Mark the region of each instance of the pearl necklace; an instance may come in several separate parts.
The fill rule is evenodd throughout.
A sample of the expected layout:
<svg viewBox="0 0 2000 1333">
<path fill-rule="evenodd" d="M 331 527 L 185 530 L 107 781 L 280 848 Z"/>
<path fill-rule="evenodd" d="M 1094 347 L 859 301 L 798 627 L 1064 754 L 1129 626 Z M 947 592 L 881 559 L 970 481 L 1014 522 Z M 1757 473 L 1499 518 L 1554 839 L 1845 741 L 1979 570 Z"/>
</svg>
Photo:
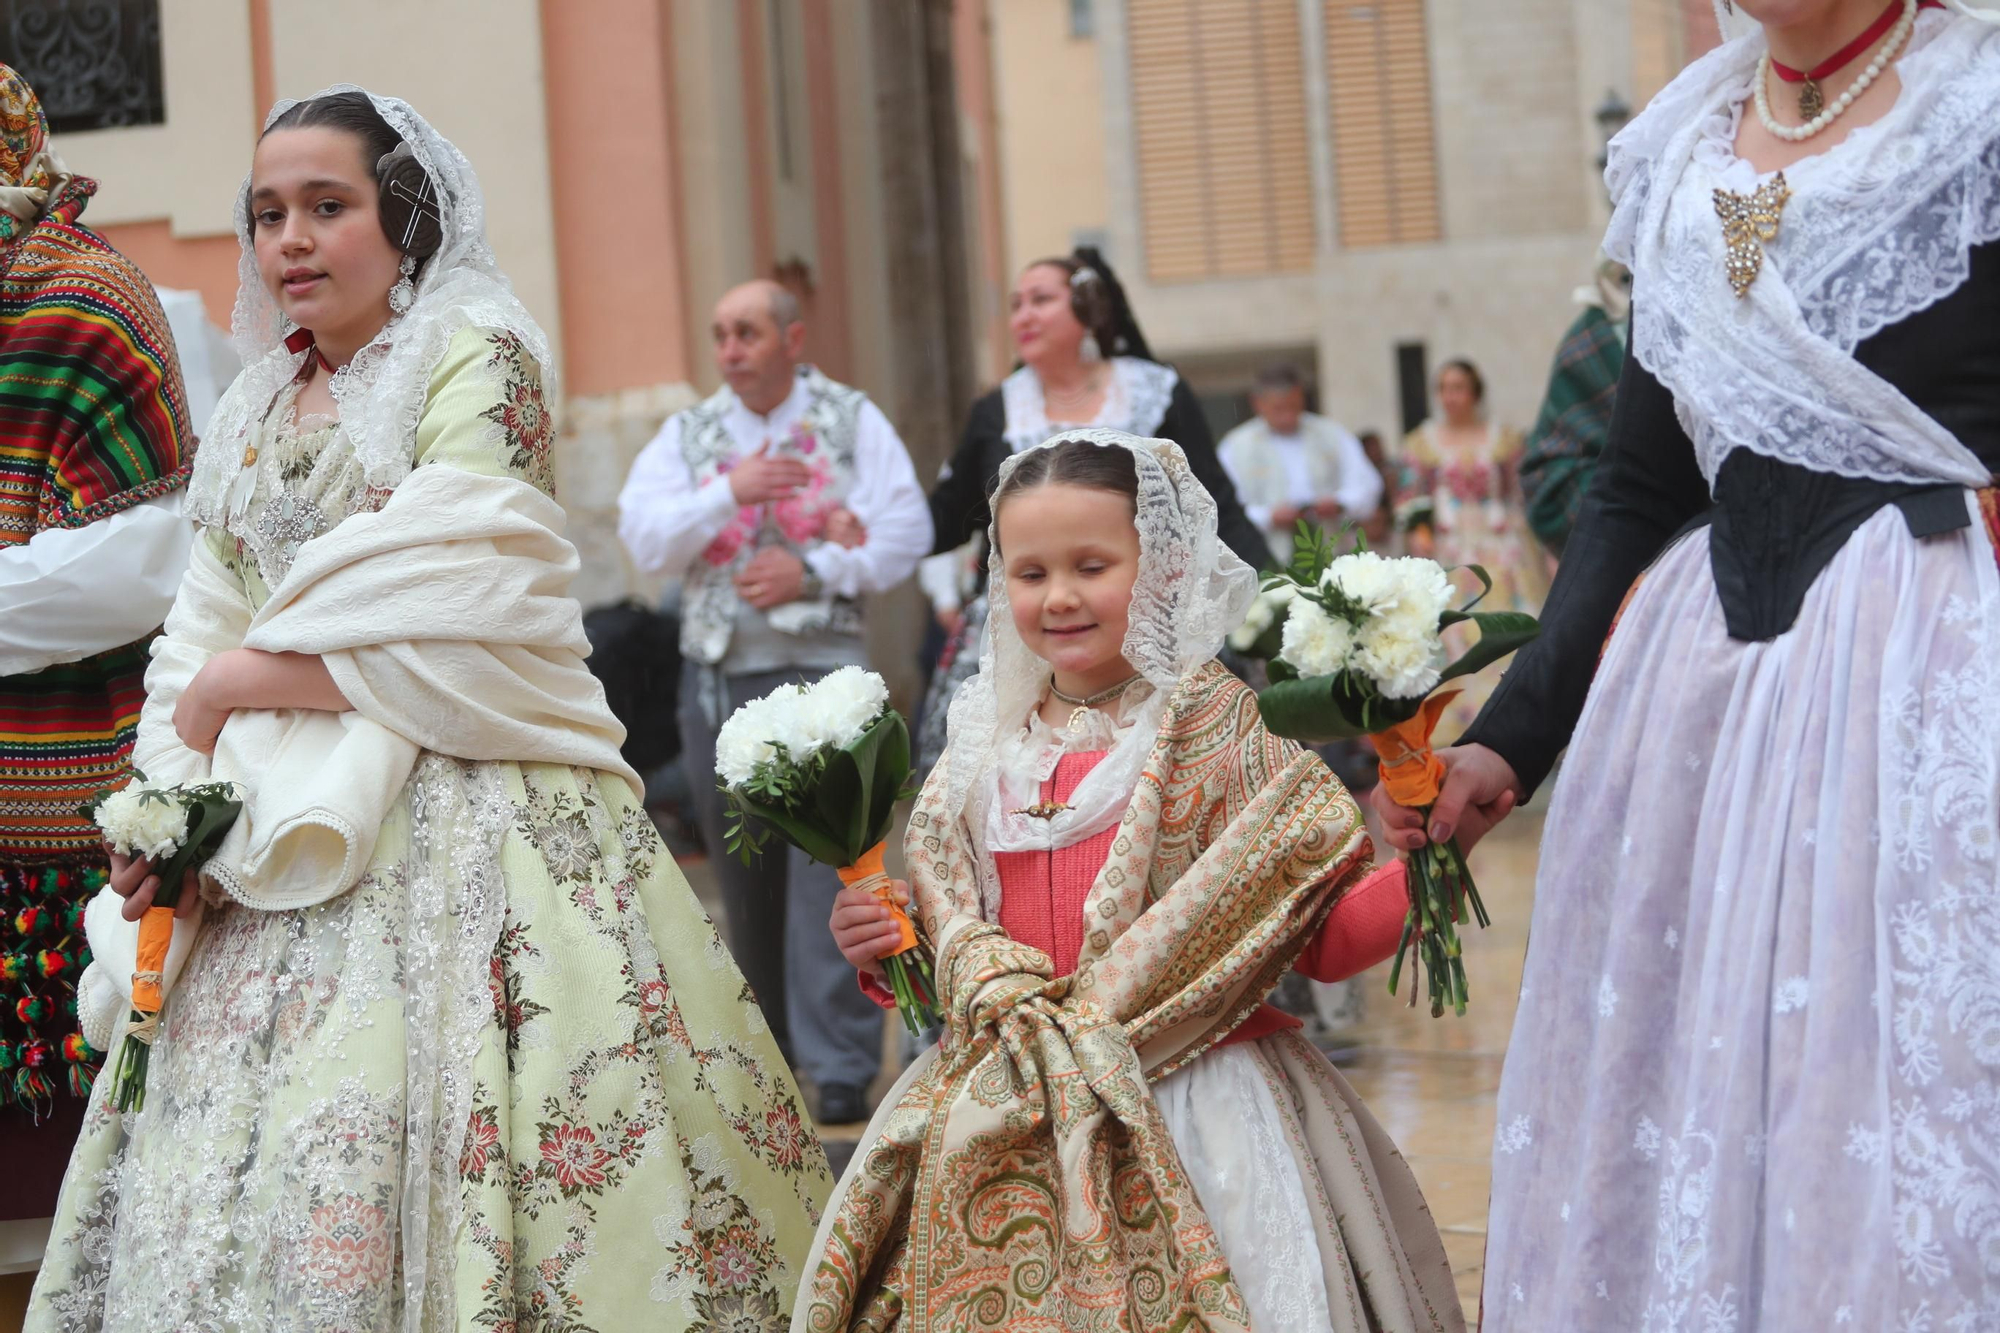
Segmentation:
<svg viewBox="0 0 2000 1333">
<path fill-rule="evenodd" d="M 1919 6 L 1917 0 L 1904 0 L 1904 13 L 1890 33 L 1887 42 L 1850 87 L 1812 119 L 1800 126 L 1786 126 L 1775 119 L 1770 108 L 1768 85 L 1771 75 L 1771 57 L 1767 51 L 1759 60 L 1755 89 L 1756 110 L 1765 129 L 1775 137 L 1790 142 L 1801 142 L 1823 132 L 1851 106 L 1886 70 L 1899 53 L 1912 32 Z"/>
<path fill-rule="evenodd" d="M 1104 374 L 1100 371 L 1086 375 L 1081 387 L 1067 392 L 1058 392 L 1043 382 L 1043 390 L 1047 404 L 1054 407 L 1060 412 L 1068 412 L 1079 408 L 1089 401 L 1104 388 Z"/>
</svg>

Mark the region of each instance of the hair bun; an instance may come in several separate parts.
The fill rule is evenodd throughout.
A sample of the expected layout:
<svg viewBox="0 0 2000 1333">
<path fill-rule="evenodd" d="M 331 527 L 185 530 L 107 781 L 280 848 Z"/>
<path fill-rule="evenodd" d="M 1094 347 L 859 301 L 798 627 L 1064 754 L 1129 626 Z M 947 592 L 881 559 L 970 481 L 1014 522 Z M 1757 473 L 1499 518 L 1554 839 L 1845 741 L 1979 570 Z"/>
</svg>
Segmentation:
<svg viewBox="0 0 2000 1333">
<path fill-rule="evenodd" d="M 435 184 L 406 141 L 380 159 L 377 166 L 381 221 L 388 238 L 401 252 L 420 259 L 433 255 L 443 243 L 442 204 Z"/>
</svg>

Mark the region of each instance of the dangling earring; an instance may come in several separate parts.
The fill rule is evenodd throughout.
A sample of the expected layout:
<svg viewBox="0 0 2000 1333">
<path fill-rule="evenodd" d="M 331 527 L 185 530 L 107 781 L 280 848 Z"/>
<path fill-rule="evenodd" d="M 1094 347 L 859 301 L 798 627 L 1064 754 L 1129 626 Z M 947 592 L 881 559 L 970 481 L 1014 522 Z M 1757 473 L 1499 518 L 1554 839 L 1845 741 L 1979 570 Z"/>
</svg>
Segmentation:
<svg viewBox="0 0 2000 1333">
<path fill-rule="evenodd" d="M 417 266 L 415 258 L 405 253 L 399 264 L 400 280 L 390 288 L 388 299 L 392 311 L 399 315 L 408 311 L 414 302 L 415 290 L 412 278 Z"/>
<path fill-rule="evenodd" d="M 1103 359 L 1101 346 L 1093 333 L 1087 333 L 1079 346 L 1079 355 L 1081 360 L 1088 364 L 1098 363 Z"/>
</svg>

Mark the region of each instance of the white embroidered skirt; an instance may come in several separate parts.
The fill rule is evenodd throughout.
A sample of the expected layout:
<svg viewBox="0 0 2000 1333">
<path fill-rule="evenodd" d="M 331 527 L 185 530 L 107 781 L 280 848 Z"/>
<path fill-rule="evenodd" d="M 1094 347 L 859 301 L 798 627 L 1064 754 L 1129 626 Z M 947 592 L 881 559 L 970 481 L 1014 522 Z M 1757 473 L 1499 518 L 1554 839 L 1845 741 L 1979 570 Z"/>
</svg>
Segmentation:
<svg viewBox="0 0 2000 1333">
<path fill-rule="evenodd" d="M 1523 991 L 1499 1100 L 1482 1331 L 1863 1329 L 1905 1332 L 2000 1329 L 2000 886 L 1995 857 L 2000 761 L 2000 577 L 1975 503 L 1973 528 L 1918 542 L 1893 507 L 1871 517 L 1818 577 L 1792 630 L 1774 641 L 1747 645 L 1727 638 L 1701 532 L 1663 556 L 1634 597 L 1602 663 L 1547 821 Z"/>
<path fill-rule="evenodd" d="M 1250 1310 L 1252 1329 L 1296 1333 L 1368 1333 L 1409 1330 L 1461 1333 L 1464 1328 L 1442 1246 L 1407 1165 L 1336 1069 L 1294 1031 L 1215 1049 L 1154 1085 L 1153 1096 Z"/>
</svg>

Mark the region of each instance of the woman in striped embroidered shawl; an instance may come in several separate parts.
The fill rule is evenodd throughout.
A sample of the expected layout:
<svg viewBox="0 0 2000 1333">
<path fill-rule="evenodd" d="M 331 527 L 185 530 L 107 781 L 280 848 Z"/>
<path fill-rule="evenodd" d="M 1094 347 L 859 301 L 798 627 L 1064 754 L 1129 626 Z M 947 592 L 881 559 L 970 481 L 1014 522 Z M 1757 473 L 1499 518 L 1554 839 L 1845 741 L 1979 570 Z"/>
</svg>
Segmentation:
<svg viewBox="0 0 2000 1333">
<path fill-rule="evenodd" d="M 18 72 L 0 64 L 0 626 L 0 948 L 0 1157 L 14 1174 L 0 1197 L 0 1221 L 48 1216 L 98 1058 L 77 1033 L 72 1001 L 84 954 L 77 916 L 106 873 L 98 833 L 78 808 L 93 792 L 124 783 L 143 695 L 146 638 L 165 619 L 192 537 L 178 507 L 193 443 L 172 339 L 153 288 L 132 263 L 79 221 L 97 182 L 71 174 L 51 149 L 41 104 Z"/>
</svg>

